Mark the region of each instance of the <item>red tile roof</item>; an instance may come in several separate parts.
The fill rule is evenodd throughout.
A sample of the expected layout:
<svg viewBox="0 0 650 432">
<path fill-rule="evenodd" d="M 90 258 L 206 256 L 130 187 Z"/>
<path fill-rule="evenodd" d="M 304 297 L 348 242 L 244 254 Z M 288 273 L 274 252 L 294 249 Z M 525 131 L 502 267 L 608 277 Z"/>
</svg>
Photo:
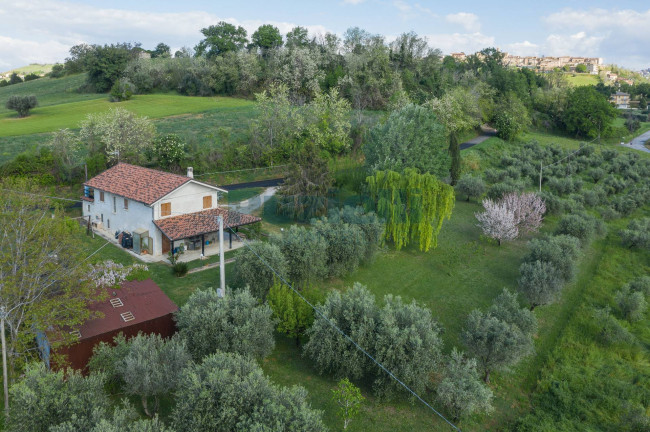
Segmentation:
<svg viewBox="0 0 650 432">
<path fill-rule="evenodd" d="M 111 193 L 150 205 L 192 179 L 188 177 L 156 170 L 123 163 L 119 163 L 87 181 L 84 185 L 96 189 Z"/>
<path fill-rule="evenodd" d="M 108 290 L 109 297 L 105 301 L 89 304 L 89 310 L 101 312 L 104 316 L 90 320 L 84 323 L 79 330 L 81 334 L 80 341 L 95 336 L 135 325 L 164 316 L 179 309 L 150 278 L 143 281 L 129 281 L 122 283 L 121 288 Z M 119 298 L 124 306 L 114 307 L 109 300 Z M 126 322 L 120 314 L 131 312 L 134 319 Z"/>
<path fill-rule="evenodd" d="M 241 226 L 261 221 L 261 218 L 221 208 L 214 208 L 197 212 L 155 220 L 154 222 L 164 235 L 171 240 L 178 240 L 202 234 L 218 231 L 218 227 L 217 216 L 221 215 L 224 219 L 224 228 Z"/>
</svg>

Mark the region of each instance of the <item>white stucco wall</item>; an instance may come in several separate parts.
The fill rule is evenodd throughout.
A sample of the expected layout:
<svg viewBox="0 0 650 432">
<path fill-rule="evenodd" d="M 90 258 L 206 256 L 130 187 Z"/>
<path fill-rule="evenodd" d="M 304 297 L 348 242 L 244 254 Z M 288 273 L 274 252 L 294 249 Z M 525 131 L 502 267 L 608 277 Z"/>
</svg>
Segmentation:
<svg viewBox="0 0 650 432">
<path fill-rule="evenodd" d="M 171 216 L 177 216 L 181 214 L 196 212 L 203 210 L 203 197 L 208 196 L 212 196 L 212 208 L 217 208 L 218 191 L 212 188 L 193 182 L 188 182 L 154 204 L 154 219 L 165 218 L 161 216 L 160 206 L 164 203 L 171 203 Z"/>
<path fill-rule="evenodd" d="M 127 231 L 132 232 L 137 229 L 142 228 L 148 230 L 152 243 L 150 253 L 156 255 L 162 255 L 162 234 L 152 221 L 161 218 L 160 207 L 161 203 L 171 203 L 171 216 L 199 211 L 203 210 L 203 196 L 212 196 L 212 208 L 217 207 L 218 191 L 212 188 L 193 182 L 188 182 L 151 206 L 129 199 L 128 209 L 124 209 L 124 198 L 104 191 L 104 202 L 100 201 L 100 190 L 96 189 L 94 193 L 94 203 L 84 201 L 83 208 L 83 215 L 86 219 L 90 214 L 92 222 L 101 223 L 103 215 L 102 229 L 113 236 L 116 231 Z M 117 198 L 115 211 L 113 211 L 113 197 Z"/>
<path fill-rule="evenodd" d="M 90 214 L 92 222 L 100 223 L 103 215 L 102 229 L 113 236 L 116 231 L 127 231 L 132 232 L 137 229 L 142 228 L 148 230 L 153 242 L 150 253 L 154 255 L 161 254 L 162 247 L 161 242 L 160 233 L 158 229 L 153 223 L 153 213 L 152 208 L 142 203 L 132 200 L 128 200 L 128 209 L 124 209 L 124 198 L 104 191 L 104 202 L 100 201 L 100 190 L 94 190 L 94 203 L 84 202 L 83 207 L 83 215 L 86 219 Z M 113 197 L 116 201 L 115 212 L 113 206 Z"/>
</svg>

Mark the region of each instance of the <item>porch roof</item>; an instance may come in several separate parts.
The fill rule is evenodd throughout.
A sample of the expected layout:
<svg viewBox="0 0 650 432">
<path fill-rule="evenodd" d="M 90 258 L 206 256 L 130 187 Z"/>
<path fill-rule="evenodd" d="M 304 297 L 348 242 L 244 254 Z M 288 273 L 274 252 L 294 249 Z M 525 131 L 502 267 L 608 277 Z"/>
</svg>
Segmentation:
<svg viewBox="0 0 650 432">
<path fill-rule="evenodd" d="M 223 216 L 224 229 L 228 227 L 237 227 L 261 221 L 262 218 L 221 208 L 214 208 L 196 212 L 155 220 L 154 223 L 168 239 L 174 241 L 212 232 L 218 231 L 218 227 L 217 216 Z"/>
</svg>

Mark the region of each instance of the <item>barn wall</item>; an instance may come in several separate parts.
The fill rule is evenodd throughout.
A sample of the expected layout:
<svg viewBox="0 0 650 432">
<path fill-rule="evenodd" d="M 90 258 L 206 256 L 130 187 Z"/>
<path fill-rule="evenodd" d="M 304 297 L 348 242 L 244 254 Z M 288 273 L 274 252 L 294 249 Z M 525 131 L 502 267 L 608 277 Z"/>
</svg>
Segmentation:
<svg viewBox="0 0 650 432">
<path fill-rule="evenodd" d="M 81 370 L 84 374 L 88 373 L 87 365 L 93 353 L 93 348 L 101 342 L 112 343 L 114 338 L 121 332 L 128 338 L 135 336 L 140 332 L 147 334 L 151 334 L 155 333 L 165 337 L 170 337 L 176 333 L 176 328 L 172 313 L 161 317 L 109 332 L 98 335 L 91 338 L 85 339 L 74 345 L 58 349 L 58 353 L 67 355 L 68 361 L 72 369 Z"/>
</svg>

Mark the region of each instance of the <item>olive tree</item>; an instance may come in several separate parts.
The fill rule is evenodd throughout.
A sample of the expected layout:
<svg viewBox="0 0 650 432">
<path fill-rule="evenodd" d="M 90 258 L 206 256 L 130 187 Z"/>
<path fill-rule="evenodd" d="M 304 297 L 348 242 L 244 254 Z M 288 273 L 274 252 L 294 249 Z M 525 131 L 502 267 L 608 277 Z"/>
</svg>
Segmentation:
<svg viewBox="0 0 650 432">
<path fill-rule="evenodd" d="M 496 369 L 503 369 L 515 364 L 524 357 L 532 353 L 533 347 L 531 338 L 527 336 L 516 326 L 503 321 L 488 313 L 484 313 L 478 310 L 474 310 L 470 313 L 461 336 L 464 343 L 470 353 L 475 356 L 483 372 L 484 382 L 489 382 L 491 372 Z"/>
<path fill-rule="evenodd" d="M 62 370 L 55 372 L 48 370 L 43 362 L 28 364 L 23 378 L 10 388 L 12 404 L 5 421 L 6 430 L 10 432 L 38 432 L 47 431 L 50 427 L 69 421 L 73 422 L 75 430 L 89 430 L 94 423 L 106 415 L 110 408 L 110 402 L 108 396 L 104 390 L 105 377 L 101 374 L 96 374 L 86 377 L 76 372 L 65 374 Z"/>
<path fill-rule="evenodd" d="M 469 203 L 470 197 L 474 197 L 479 198 L 485 191 L 485 183 L 481 177 L 469 175 L 465 175 L 460 178 L 456 187 L 457 192 L 461 195 L 467 195 L 467 200 Z"/>
<path fill-rule="evenodd" d="M 526 336 L 532 336 L 537 330 L 537 320 L 534 314 L 525 308 L 521 308 L 517 299 L 517 295 L 505 288 L 501 294 L 497 297 L 488 311 L 493 316 L 505 322 L 517 326 Z"/>
<path fill-rule="evenodd" d="M 207 357 L 200 363 L 186 369 L 181 380 L 172 417 L 172 425 L 177 432 L 198 432 L 231 431 L 236 432 L 277 430 L 319 432 L 327 430 L 323 423 L 320 411 L 312 409 L 308 401 L 308 392 L 302 387 L 283 388 L 272 384 L 254 360 L 235 354 L 218 352 Z"/>
<path fill-rule="evenodd" d="M 275 326 L 272 316 L 272 311 L 268 305 L 260 303 L 247 289 L 237 291 L 230 291 L 222 298 L 218 296 L 214 290 L 196 291 L 180 309 L 176 316 L 177 325 L 181 337 L 186 341 L 188 350 L 195 361 L 200 361 L 205 357 L 217 351 L 229 352 L 252 357 L 263 358 L 270 354 L 274 347 L 273 331 Z"/>
<path fill-rule="evenodd" d="M 241 250 L 237 255 L 233 277 L 236 286 L 241 287 L 248 287 L 253 295 L 260 299 L 264 299 L 273 283 L 276 275 L 271 268 L 278 272 L 279 276 L 283 278 L 287 278 L 289 269 L 287 261 L 278 245 L 265 242 L 250 243 L 250 246 Z"/>
<path fill-rule="evenodd" d="M 29 111 L 39 105 L 36 96 L 32 95 L 27 96 L 25 95 L 11 95 L 5 105 L 7 109 L 16 111 L 21 118 L 29 116 Z"/>
<path fill-rule="evenodd" d="M 563 286 L 563 282 L 558 275 L 558 269 L 550 262 L 537 260 L 533 262 L 525 262 L 520 265 L 520 277 L 518 281 L 518 286 L 519 290 L 529 303 L 531 311 L 538 306 L 554 303 L 558 298 Z"/>
<path fill-rule="evenodd" d="M 328 270 L 328 276 L 333 277 L 341 276 L 352 271 L 356 270 L 366 250 L 366 238 L 362 230 L 358 226 L 349 224 L 343 222 L 335 223 L 330 223 L 328 218 L 324 217 L 313 222 L 313 228 L 318 234 L 324 238 L 327 245 L 326 250 L 326 262 Z"/>
<path fill-rule="evenodd" d="M 624 318 L 631 322 L 642 320 L 648 305 L 644 293 L 639 291 L 632 291 L 629 285 L 625 284 L 615 295 L 615 300 Z"/>
<path fill-rule="evenodd" d="M 477 369 L 477 361 L 472 358 L 466 358 L 455 347 L 452 351 L 444 372 L 442 380 L 436 390 L 437 398 L 447 409 L 450 413 L 453 421 L 457 422 L 466 416 L 481 411 L 487 413 L 491 412 L 493 408 L 491 403 L 493 394 L 489 387 L 481 382 Z"/>
<path fill-rule="evenodd" d="M 318 279 L 322 279 L 328 275 L 327 260 L 327 240 L 315 230 L 296 225 L 292 225 L 290 228 L 281 234 L 272 237 L 271 243 L 278 246 L 282 254 L 285 258 L 287 262 L 288 276 L 291 281 L 297 284 L 306 283 Z"/>
</svg>

